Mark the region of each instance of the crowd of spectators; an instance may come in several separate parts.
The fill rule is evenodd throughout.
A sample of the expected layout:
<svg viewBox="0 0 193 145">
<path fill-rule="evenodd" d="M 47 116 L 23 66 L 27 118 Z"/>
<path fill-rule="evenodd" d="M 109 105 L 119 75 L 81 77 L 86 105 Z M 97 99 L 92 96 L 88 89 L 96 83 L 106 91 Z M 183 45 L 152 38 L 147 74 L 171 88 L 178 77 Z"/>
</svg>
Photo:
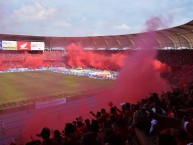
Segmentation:
<svg viewBox="0 0 193 145">
<path fill-rule="evenodd" d="M 193 57 L 193 51 L 188 49 L 186 50 L 166 50 L 159 50 L 157 55 L 157 59 L 162 62 L 167 64 L 171 69 L 171 72 L 166 74 L 164 77 L 168 79 L 166 80 L 169 80 L 170 84 L 174 85 L 177 84 L 183 85 L 193 81 L 193 60 L 192 55 Z"/>
<path fill-rule="evenodd" d="M 41 66 L 44 67 L 52 66 L 57 67 L 66 65 L 65 64 L 65 58 L 66 52 L 64 51 L 49 51 L 33 53 L 29 53 L 24 51 L 0 51 L 0 70 L 6 70 L 14 68 L 22 68 L 26 67 L 25 65 L 28 58 L 32 57 L 36 59 L 41 60 Z M 31 61 L 33 61 L 32 58 Z M 33 64 L 32 62 L 31 64 Z"/>
<path fill-rule="evenodd" d="M 191 65 L 193 64 L 193 58 L 192 60 L 193 52 L 191 49 L 187 49 L 185 50 L 159 50 L 157 56 L 156 56 L 158 60 L 169 65 L 170 66 L 176 66 Z"/>
<path fill-rule="evenodd" d="M 156 93 L 152 93 L 145 99 L 140 100 L 135 104 L 131 104 L 128 102 L 123 103 L 121 106 L 114 106 L 112 102 L 109 102 L 109 110 L 106 110 L 103 108 L 97 112 L 90 111 L 90 115 L 92 115 L 94 119 L 90 120 L 79 117 L 75 121 L 65 124 L 64 129 L 59 130 L 55 130 L 52 135 L 49 127 L 44 127 L 41 133 L 36 135 L 40 137 L 40 140 L 37 140 L 26 143 L 26 145 L 94 145 L 185 145 L 193 143 L 193 83 L 191 83 L 182 89 L 178 88 L 173 88 L 173 90 L 169 92 L 165 92 L 160 96 Z"/>
</svg>

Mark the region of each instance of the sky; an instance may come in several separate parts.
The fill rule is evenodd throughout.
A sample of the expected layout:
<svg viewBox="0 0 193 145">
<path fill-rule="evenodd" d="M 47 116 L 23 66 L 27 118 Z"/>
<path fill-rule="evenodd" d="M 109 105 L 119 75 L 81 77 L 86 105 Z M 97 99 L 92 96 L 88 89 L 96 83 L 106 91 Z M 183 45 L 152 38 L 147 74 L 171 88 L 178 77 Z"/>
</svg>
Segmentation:
<svg viewBox="0 0 193 145">
<path fill-rule="evenodd" d="M 180 25 L 193 20 L 193 0 L 0 0 L 0 20 L 0 33 L 17 34 L 31 35 L 46 36 L 64 36 L 68 37 L 85 36 L 96 36 L 128 34 L 139 33 L 144 31 L 144 26 L 146 21 L 152 17 L 158 17 L 162 18 L 167 25 L 164 27 L 172 27 Z"/>
</svg>

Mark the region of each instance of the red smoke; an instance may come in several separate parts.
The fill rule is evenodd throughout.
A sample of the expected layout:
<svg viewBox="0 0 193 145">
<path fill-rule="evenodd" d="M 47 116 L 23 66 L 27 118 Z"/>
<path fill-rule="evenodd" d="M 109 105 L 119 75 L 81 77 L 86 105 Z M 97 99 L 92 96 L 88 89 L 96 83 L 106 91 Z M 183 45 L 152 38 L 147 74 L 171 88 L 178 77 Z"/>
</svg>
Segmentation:
<svg viewBox="0 0 193 145">
<path fill-rule="evenodd" d="M 41 57 L 39 56 L 34 56 L 27 53 L 25 54 L 25 58 L 23 66 L 29 68 L 36 69 L 34 68 L 39 68 L 43 66 L 43 61 Z"/>
<path fill-rule="evenodd" d="M 92 68 L 95 68 L 105 70 L 103 69 L 110 70 L 114 70 L 121 69 L 123 66 L 127 57 L 131 56 L 133 55 L 127 55 L 129 54 L 119 52 L 114 54 L 109 54 L 89 51 L 83 50 L 84 49 L 80 46 L 73 43 L 67 47 L 67 50 L 69 58 L 68 62 L 67 62 L 69 66 L 74 67 Z M 162 73 L 163 72 L 169 72 L 170 70 L 169 66 L 166 65 L 168 64 L 163 63 L 158 60 L 154 59 L 152 59 L 153 66 L 154 66 L 156 70 Z"/>
<path fill-rule="evenodd" d="M 137 46 L 141 49 L 137 51 L 136 50 L 134 54 L 126 59 L 125 64 L 122 68 L 119 75 L 118 79 L 117 79 L 112 92 L 113 98 L 117 101 L 115 102 L 128 101 L 134 103 L 141 100 L 143 98 L 148 97 L 149 93 L 155 92 L 159 94 L 163 91 L 166 91 L 170 89 L 170 87 L 166 80 L 164 80 L 160 75 L 160 71 L 155 70 L 155 59 L 157 52 L 157 44 L 154 38 L 156 38 L 155 30 L 162 26 L 162 21 L 161 19 L 156 17 L 151 19 L 147 21 L 147 29 L 149 32 L 146 36 L 144 42 L 137 41 Z M 161 67 L 160 65 L 159 70 Z"/>
<path fill-rule="evenodd" d="M 141 100 L 143 98 L 148 97 L 148 93 L 155 92 L 160 93 L 163 91 L 169 90 L 169 85 L 165 80 L 160 77 L 160 72 L 157 71 L 154 67 L 152 62 L 153 60 L 154 52 L 153 52 L 149 50 L 139 50 L 129 58 L 128 57 L 124 66 L 120 72 L 118 79 L 116 80 L 114 88 L 112 93 L 114 98 L 116 99 L 116 102 L 128 101 L 134 103 Z"/>
<path fill-rule="evenodd" d="M 167 72 L 171 72 L 171 68 L 166 64 L 161 62 L 158 60 L 154 60 L 153 62 L 153 66 L 154 66 L 156 70 L 162 73 Z"/>
<path fill-rule="evenodd" d="M 0 66 L 2 63 L 2 59 L 0 57 Z"/>
<path fill-rule="evenodd" d="M 68 56 L 69 58 L 68 62 L 67 62 L 69 66 L 74 67 L 92 68 L 103 69 L 103 70 L 105 69 L 110 70 L 120 68 L 123 66 L 124 60 L 126 57 L 126 55 L 121 53 L 113 54 L 109 55 L 109 56 L 103 53 L 99 53 L 90 51 L 82 50 L 84 49 L 80 46 L 73 43 L 67 47 Z"/>
<path fill-rule="evenodd" d="M 0 59 L 0 71 L 2 71 L 6 70 L 6 66 L 3 65 L 3 62 L 1 57 Z"/>
</svg>

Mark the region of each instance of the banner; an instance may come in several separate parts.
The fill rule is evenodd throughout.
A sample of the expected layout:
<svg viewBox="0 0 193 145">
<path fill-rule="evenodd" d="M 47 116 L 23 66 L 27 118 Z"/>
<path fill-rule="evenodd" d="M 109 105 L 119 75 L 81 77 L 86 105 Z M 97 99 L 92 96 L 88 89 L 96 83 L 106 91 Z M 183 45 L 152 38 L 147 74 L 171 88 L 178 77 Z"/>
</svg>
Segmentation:
<svg viewBox="0 0 193 145">
<path fill-rule="evenodd" d="M 45 43 L 43 42 L 31 42 L 31 50 L 44 50 L 45 48 Z"/>
<path fill-rule="evenodd" d="M 5 50 L 17 50 L 17 41 L 2 41 L 2 49 Z"/>
<path fill-rule="evenodd" d="M 2 50 L 2 40 L 0 40 L 0 50 Z"/>
<path fill-rule="evenodd" d="M 18 41 L 17 44 L 17 50 L 30 50 L 30 44 L 31 46 L 30 42 L 26 42 Z"/>
<path fill-rule="evenodd" d="M 35 108 L 38 109 L 51 107 L 63 104 L 65 104 L 67 100 L 65 99 L 67 98 L 60 98 L 56 99 L 47 101 L 36 102 L 35 104 Z"/>
</svg>

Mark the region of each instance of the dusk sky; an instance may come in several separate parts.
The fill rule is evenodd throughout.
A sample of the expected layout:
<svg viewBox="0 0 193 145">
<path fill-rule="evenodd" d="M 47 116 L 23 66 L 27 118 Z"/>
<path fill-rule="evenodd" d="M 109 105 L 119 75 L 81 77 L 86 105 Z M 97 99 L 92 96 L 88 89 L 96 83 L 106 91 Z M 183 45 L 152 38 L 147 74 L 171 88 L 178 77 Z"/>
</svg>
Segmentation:
<svg viewBox="0 0 193 145">
<path fill-rule="evenodd" d="M 47 36 L 85 36 L 108 35 L 130 34 L 134 33 L 138 33 L 143 31 L 145 22 L 152 17 L 161 17 L 166 24 L 168 24 L 164 26 L 171 27 L 176 26 L 193 20 L 193 0 L 0 0 L 0 6 L 1 4 L 0 13 L 1 20 L 0 23 L 0 33 L 19 34 Z"/>
</svg>

